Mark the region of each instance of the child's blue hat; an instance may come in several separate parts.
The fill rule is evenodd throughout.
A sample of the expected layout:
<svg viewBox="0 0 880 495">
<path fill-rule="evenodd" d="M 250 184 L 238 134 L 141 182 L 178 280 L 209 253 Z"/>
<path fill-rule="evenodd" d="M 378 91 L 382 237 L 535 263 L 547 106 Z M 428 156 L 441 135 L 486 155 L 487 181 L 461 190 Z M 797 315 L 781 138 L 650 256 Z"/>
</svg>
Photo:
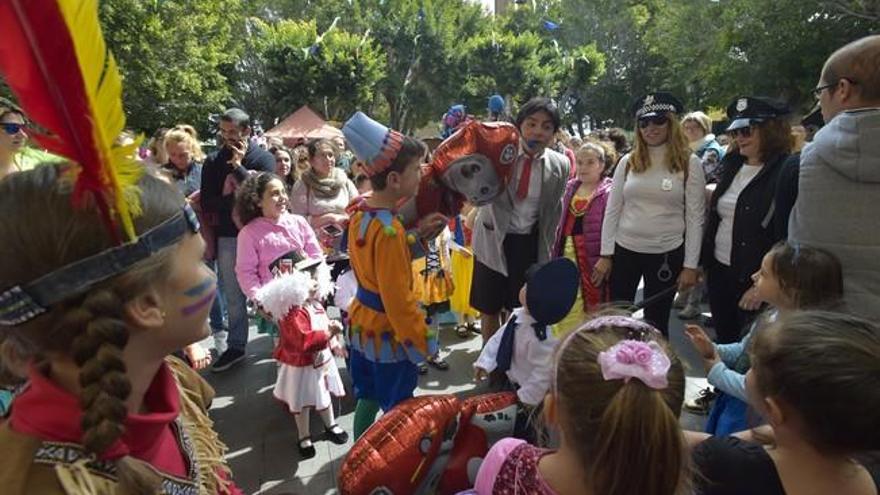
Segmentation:
<svg viewBox="0 0 880 495">
<path fill-rule="evenodd" d="M 562 320 L 569 312 L 575 302 L 579 285 L 579 272 L 577 266 L 570 260 L 566 258 L 557 258 L 551 261 L 538 265 L 534 265 L 526 272 L 526 306 L 530 315 L 539 323 L 546 325 L 552 325 Z"/>
<path fill-rule="evenodd" d="M 343 126 L 342 131 L 347 143 L 359 160 L 364 161 L 364 169 L 368 176 L 373 176 L 386 170 L 397 156 L 403 144 L 404 136 L 400 133 L 383 125 L 361 112 L 356 112 Z"/>
</svg>

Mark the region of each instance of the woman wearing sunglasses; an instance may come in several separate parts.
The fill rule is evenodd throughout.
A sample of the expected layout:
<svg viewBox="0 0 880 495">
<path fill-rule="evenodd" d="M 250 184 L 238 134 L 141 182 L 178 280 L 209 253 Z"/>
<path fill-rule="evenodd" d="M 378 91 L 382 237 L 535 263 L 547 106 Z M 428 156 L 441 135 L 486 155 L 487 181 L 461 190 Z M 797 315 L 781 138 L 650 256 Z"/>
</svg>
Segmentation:
<svg viewBox="0 0 880 495">
<path fill-rule="evenodd" d="M 683 109 L 681 102 L 671 94 L 659 92 L 642 96 L 632 108 L 637 122 L 635 149 L 622 158 L 615 172 L 602 228 L 601 259 L 595 264 L 593 278 L 598 285 L 610 277 L 611 298 L 615 301 L 634 301 L 639 281 L 645 279 L 644 299 L 658 297 L 645 307 L 644 317 L 664 334 L 668 335 L 668 322 L 676 284 L 680 290 L 695 286 L 703 231 L 705 199 L 705 179 L 700 160 L 692 154 L 677 117 Z"/>
<path fill-rule="evenodd" d="M 19 111 L 10 107 L 0 105 L 0 179 L 1 179 L 14 172 L 20 171 L 23 167 L 20 161 L 16 156 L 24 147 L 27 141 L 27 135 L 24 129 L 25 120 L 23 114 Z"/>
<path fill-rule="evenodd" d="M 706 270 L 710 304 L 717 335 L 717 343 L 730 343 L 738 340 L 742 331 L 750 323 L 761 303 L 753 290 L 750 276 L 759 269 L 763 258 L 773 245 L 782 239 L 776 225 L 784 214 L 776 201 L 777 187 L 784 162 L 788 159 L 794 143 L 790 125 L 785 117 L 790 111 L 785 104 L 761 97 L 741 97 L 733 100 L 726 110 L 731 123 L 727 130 L 731 144 L 721 164 L 721 173 L 717 187 L 712 196 L 703 247 L 704 266 Z"/>
</svg>

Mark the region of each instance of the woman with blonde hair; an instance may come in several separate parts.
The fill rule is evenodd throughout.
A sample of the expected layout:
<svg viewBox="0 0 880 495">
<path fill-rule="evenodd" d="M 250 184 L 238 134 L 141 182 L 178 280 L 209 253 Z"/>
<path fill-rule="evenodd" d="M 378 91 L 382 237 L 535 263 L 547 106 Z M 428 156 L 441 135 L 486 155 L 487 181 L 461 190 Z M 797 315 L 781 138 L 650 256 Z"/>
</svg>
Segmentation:
<svg viewBox="0 0 880 495">
<path fill-rule="evenodd" d="M 164 135 L 163 144 L 167 157 L 167 163 L 162 165 L 162 171 L 168 174 L 173 182 L 184 196 L 188 197 L 200 189 L 201 181 L 202 162 L 205 156 L 199 144 L 197 132 L 191 125 L 176 125 Z"/>
<path fill-rule="evenodd" d="M 700 160 L 692 154 L 676 115 L 682 111 L 683 104 L 670 93 L 656 92 L 641 97 L 634 106 L 634 115 L 637 122 L 635 149 L 622 158 L 615 171 L 602 229 L 601 257 L 594 269 L 597 284 L 610 278 L 611 300 L 634 302 L 640 279 L 645 278 L 644 299 L 659 297 L 645 308 L 645 317 L 666 335 L 673 296 L 672 287 L 687 288 L 696 284 L 703 230 L 705 199 L 705 179 Z"/>
</svg>

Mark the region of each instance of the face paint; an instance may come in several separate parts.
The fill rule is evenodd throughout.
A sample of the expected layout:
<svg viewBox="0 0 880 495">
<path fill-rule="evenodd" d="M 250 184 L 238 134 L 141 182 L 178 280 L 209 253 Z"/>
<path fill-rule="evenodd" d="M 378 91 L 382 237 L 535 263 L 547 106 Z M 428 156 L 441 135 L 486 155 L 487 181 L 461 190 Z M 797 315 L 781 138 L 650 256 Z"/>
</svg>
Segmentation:
<svg viewBox="0 0 880 495">
<path fill-rule="evenodd" d="M 210 305 L 213 301 L 216 294 L 216 290 L 212 290 L 211 292 L 192 305 L 186 306 L 183 308 L 181 312 L 183 316 L 189 316 L 197 312 L 206 306 Z"/>
<path fill-rule="evenodd" d="M 215 277 L 206 277 L 203 281 L 196 285 L 185 291 L 184 294 L 189 297 L 197 297 L 201 295 L 206 291 L 210 289 L 214 286 L 215 282 Z"/>
<path fill-rule="evenodd" d="M 183 308 L 180 312 L 185 316 L 190 316 L 206 306 L 211 304 L 216 294 L 216 277 L 210 276 L 204 278 L 201 282 L 183 292 L 186 296 L 191 298 L 200 297 L 200 299 L 194 303 Z"/>
</svg>

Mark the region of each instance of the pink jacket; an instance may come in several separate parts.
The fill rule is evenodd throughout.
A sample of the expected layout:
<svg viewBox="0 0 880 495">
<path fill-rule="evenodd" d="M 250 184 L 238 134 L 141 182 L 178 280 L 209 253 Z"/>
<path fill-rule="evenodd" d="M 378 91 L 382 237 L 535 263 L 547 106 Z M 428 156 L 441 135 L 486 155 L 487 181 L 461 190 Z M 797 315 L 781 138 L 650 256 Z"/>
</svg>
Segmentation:
<svg viewBox="0 0 880 495">
<path fill-rule="evenodd" d="M 272 280 L 273 276 L 269 269 L 271 263 L 291 251 L 297 251 L 309 258 L 323 257 L 323 253 L 312 228 L 302 216 L 285 213 L 275 222 L 265 217 L 256 218 L 241 229 L 238 235 L 235 272 L 241 289 L 248 299 L 253 299 L 258 288 Z"/>
</svg>

